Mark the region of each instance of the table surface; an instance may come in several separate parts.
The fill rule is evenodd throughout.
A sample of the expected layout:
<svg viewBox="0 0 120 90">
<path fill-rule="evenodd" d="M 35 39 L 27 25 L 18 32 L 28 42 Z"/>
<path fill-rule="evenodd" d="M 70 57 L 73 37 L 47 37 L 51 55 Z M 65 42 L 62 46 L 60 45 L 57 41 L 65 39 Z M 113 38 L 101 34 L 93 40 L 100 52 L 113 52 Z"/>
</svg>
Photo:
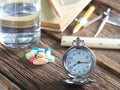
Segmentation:
<svg viewBox="0 0 120 90">
<path fill-rule="evenodd" d="M 50 47 L 52 48 L 52 53 L 56 58 L 55 62 L 53 63 L 49 63 L 45 65 L 41 66 L 36 66 L 32 64 L 28 61 L 26 60 L 24 55 L 29 51 L 30 51 L 31 47 L 28 48 L 23 50 L 19 49 L 11 49 L 6 47 L 2 45 L 0 45 L 0 90 L 57 90 L 107 90 L 120 90 L 120 51 L 118 50 L 96 49 L 92 49 L 94 52 L 97 58 L 97 65 L 95 69 L 91 75 L 89 76 L 96 79 L 96 82 L 91 84 L 81 85 L 79 86 L 69 85 L 63 82 L 64 79 L 69 78 L 65 73 L 62 67 L 62 62 L 61 60 L 63 55 L 68 48 L 60 46 L 61 39 L 63 35 L 78 36 L 89 37 L 93 37 L 97 30 L 99 25 L 100 25 L 101 21 L 98 21 L 91 25 L 83 29 L 74 35 L 72 35 L 72 30 L 75 24 L 74 20 L 70 25 L 65 32 L 61 33 L 52 32 L 48 31 L 42 30 L 41 41 L 39 44 L 34 46 L 35 47 L 43 48 Z M 120 0 L 93 0 L 90 4 L 90 5 L 94 5 L 96 6 L 96 10 L 94 14 L 91 19 L 102 13 L 109 7 L 112 9 L 110 16 L 113 16 L 120 15 Z M 107 23 L 104 28 L 102 32 L 100 33 L 98 37 L 112 37 L 119 38 L 120 36 L 120 32 L 119 27 L 112 25 L 111 25 Z M 81 16 L 85 12 L 83 12 L 77 17 L 81 17 Z M 87 6 L 84 11 L 87 10 Z"/>
</svg>

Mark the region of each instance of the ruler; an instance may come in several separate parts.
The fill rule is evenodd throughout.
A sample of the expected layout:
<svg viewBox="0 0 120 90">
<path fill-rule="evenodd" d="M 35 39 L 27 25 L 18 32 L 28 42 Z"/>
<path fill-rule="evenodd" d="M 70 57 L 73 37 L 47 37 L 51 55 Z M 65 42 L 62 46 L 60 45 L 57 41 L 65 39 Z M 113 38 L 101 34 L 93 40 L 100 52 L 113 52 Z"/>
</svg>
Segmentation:
<svg viewBox="0 0 120 90">
<path fill-rule="evenodd" d="M 80 37 L 81 40 L 84 40 L 85 44 L 85 46 L 92 48 L 97 48 L 110 49 L 120 49 L 120 39 L 105 38 L 99 38 L 85 37 Z M 74 40 L 76 40 L 77 36 L 63 36 L 61 42 L 61 46 L 72 46 L 73 39 Z"/>
</svg>

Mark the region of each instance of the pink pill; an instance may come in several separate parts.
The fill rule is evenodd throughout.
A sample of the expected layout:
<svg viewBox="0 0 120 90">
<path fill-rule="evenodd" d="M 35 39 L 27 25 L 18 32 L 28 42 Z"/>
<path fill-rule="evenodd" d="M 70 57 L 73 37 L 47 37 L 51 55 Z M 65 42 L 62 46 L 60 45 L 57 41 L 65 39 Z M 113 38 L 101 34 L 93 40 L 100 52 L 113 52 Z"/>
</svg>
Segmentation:
<svg viewBox="0 0 120 90">
<path fill-rule="evenodd" d="M 38 58 L 33 57 L 28 60 L 31 62 L 31 63 L 37 59 Z"/>
</svg>

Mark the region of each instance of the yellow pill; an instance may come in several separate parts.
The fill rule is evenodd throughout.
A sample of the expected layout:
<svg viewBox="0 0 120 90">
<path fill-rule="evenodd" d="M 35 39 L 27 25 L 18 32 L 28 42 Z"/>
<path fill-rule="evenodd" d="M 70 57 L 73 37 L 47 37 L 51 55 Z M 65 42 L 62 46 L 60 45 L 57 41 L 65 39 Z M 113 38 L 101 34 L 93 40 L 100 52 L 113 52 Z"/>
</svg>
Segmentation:
<svg viewBox="0 0 120 90">
<path fill-rule="evenodd" d="M 36 65 L 43 65 L 48 63 L 48 60 L 43 58 L 39 58 L 39 59 L 33 61 L 33 64 Z"/>
<path fill-rule="evenodd" d="M 45 58 L 45 53 L 37 53 L 39 54 L 35 57 L 40 58 Z"/>
</svg>

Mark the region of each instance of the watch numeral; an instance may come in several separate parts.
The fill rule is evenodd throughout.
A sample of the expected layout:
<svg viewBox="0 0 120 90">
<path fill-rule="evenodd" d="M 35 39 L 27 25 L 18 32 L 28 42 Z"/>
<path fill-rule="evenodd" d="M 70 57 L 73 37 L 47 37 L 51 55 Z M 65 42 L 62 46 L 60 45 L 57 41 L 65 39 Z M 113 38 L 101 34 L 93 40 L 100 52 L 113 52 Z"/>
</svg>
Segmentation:
<svg viewBox="0 0 120 90">
<path fill-rule="evenodd" d="M 90 56 L 86 56 L 86 59 L 90 58 L 88 57 Z"/>
<path fill-rule="evenodd" d="M 68 62 L 68 64 L 71 64 L 71 62 Z"/>
<path fill-rule="evenodd" d="M 69 57 L 69 59 L 73 59 L 73 57 Z"/>
<path fill-rule="evenodd" d="M 89 66 L 85 67 L 88 68 L 89 68 Z"/>
<path fill-rule="evenodd" d="M 77 54 L 81 54 L 80 50 L 79 52 L 78 50 Z"/>
<path fill-rule="evenodd" d="M 82 55 L 84 56 L 85 55 L 83 51 Z"/>
<path fill-rule="evenodd" d="M 76 72 L 76 69 L 72 70 L 75 72 Z"/>
<path fill-rule="evenodd" d="M 83 72 L 86 72 L 86 69 L 83 69 Z"/>
<path fill-rule="evenodd" d="M 75 53 L 73 53 L 73 56 L 75 56 Z"/>
<path fill-rule="evenodd" d="M 71 70 L 73 67 L 70 67 Z"/>
</svg>

